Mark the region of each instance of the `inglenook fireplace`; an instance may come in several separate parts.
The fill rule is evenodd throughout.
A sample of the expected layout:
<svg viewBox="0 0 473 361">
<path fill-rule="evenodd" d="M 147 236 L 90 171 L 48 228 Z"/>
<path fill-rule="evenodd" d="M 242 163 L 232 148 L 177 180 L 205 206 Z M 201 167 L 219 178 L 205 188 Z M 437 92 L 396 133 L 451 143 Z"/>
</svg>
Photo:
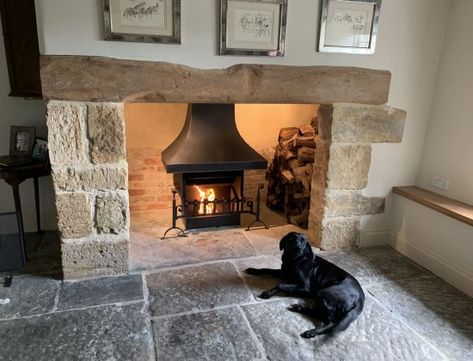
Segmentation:
<svg viewBox="0 0 473 361">
<path fill-rule="evenodd" d="M 173 192 L 173 224 L 171 229 L 176 229 L 176 218 L 182 218 L 185 226 L 188 229 L 235 225 L 240 225 L 240 217 L 242 213 L 250 213 L 256 215 L 256 221 L 261 221 L 259 216 L 260 198 L 259 189 L 255 202 L 246 199 L 243 193 L 244 185 L 244 171 L 252 169 L 267 169 L 267 160 L 245 142 L 238 131 L 235 120 L 235 104 L 189 104 L 185 125 L 176 140 L 162 152 L 162 161 L 167 173 L 174 173 L 174 184 L 176 188 Z M 178 206 L 176 198 L 177 192 L 182 200 Z M 183 231 L 179 235 L 185 235 Z"/>
</svg>

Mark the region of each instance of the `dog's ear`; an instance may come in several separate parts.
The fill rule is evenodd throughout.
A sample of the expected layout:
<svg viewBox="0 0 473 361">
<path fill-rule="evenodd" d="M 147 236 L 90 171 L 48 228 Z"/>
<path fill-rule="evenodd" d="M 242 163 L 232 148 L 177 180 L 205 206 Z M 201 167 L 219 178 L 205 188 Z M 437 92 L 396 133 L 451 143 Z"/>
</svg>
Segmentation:
<svg viewBox="0 0 473 361">
<path fill-rule="evenodd" d="M 305 235 L 304 234 L 300 234 L 300 237 L 305 241 L 305 245 L 303 253 L 306 257 L 307 256 L 313 257 L 314 254 L 312 250 L 311 245 L 309 241 Z"/>
<path fill-rule="evenodd" d="M 295 233 L 296 232 L 291 232 L 282 237 L 282 238 L 280 242 L 279 248 L 280 250 L 284 250 L 286 246 L 286 244 L 289 238 L 293 236 Z"/>
</svg>

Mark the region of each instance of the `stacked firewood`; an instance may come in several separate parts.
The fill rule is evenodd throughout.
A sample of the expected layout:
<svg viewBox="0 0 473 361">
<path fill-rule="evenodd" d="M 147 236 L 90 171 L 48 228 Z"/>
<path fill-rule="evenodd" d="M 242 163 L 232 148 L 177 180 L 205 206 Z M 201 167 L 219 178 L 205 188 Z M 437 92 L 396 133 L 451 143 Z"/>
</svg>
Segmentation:
<svg viewBox="0 0 473 361">
<path fill-rule="evenodd" d="M 282 128 L 279 133 L 278 145 L 277 145 L 274 158 L 267 171 L 266 178 L 268 182 L 268 188 L 266 204 L 269 208 L 283 211 L 286 217 L 288 222 L 307 229 L 310 203 L 311 183 L 315 157 L 317 126 L 316 119 L 314 119 L 311 124 L 305 124 L 299 127 Z"/>
</svg>

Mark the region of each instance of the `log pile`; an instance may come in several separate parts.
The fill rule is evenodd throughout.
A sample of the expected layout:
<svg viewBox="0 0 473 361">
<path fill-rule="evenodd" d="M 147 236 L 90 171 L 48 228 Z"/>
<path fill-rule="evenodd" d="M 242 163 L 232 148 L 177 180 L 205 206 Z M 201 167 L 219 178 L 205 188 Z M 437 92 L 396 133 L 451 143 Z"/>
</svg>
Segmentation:
<svg viewBox="0 0 473 361">
<path fill-rule="evenodd" d="M 266 175 L 266 179 L 268 182 L 268 190 L 266 202 L 267 206 L 272 209 L 283 211 L 286 217 L 288 222 L 299 226 L 303 228 L 307 228 L 308 222 L 312 176 L 315 158 L 317 127 L 316 119 L 314 119 L 311 124 L 305 124 L 299 127 L 282 128 L 279 133 L 278 143 L 273 160 L 268 169 Z"/>
</svg>

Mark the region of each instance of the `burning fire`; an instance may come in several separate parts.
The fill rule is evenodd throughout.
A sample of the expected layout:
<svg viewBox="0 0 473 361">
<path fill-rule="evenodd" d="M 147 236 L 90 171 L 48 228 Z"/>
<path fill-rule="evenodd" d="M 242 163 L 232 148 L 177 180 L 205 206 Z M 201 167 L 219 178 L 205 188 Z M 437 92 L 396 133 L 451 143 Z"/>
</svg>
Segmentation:
<svg viewBox="0 0 473 361">
<path fill-rule="evenodd" d="M 214 189 L 210 188 L 205 191 L 201 190 L 196 184 L 195 186 L 199 193 L 201 203 L 199 209 L 199 214 L 202 214 L 207 213 L 205 214 L 213 213 L 215 205 L 214 203 L 209 203 L 211 204 L 204 205 L 204 201 L 206 200 L 210 202 L 216 201 L 215 200 L 215 193 Z M 205 208 L 205 213 L 204 210 L 204 206 Z"/>
</svg>

